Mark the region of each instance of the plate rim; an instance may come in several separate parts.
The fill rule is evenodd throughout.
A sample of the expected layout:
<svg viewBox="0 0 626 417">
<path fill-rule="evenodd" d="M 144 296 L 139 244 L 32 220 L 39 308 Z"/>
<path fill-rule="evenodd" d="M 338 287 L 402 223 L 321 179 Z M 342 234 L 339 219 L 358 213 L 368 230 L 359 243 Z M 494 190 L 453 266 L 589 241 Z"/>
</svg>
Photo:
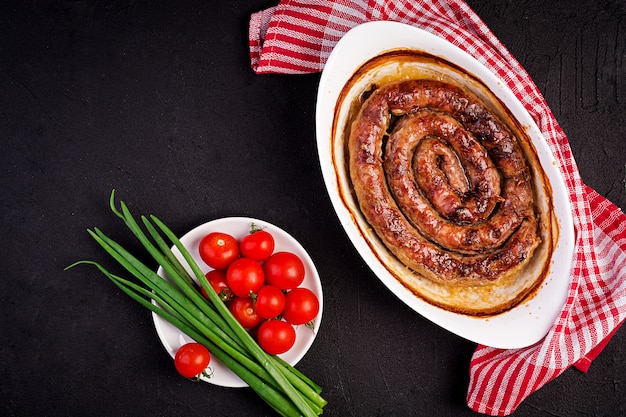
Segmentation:
<svg viewBox="0 0 626 417">
<path fill-rule="evenodd" d="M 320 305 L 318 314 L 315 319 L 313 330 L 303 325 L 295 327 L 298 335 L 311 333 L 300 347 L 299 351 L 289 351 L 284 354 L 279 355 L 294 367 L 308 353 L 317 337 L 321 325 L 324 307 L 323 290 L 320 277 L 314 262 L 309 254 L 299 241 L 283 229 L 267 221 L 255 218 L 243 216 L 229 216 L 207 221 L 194 227 L 182 235 L 179 239 L 183 243 L 198 235 L 204 235 L 212 231 L 223 231 L 227 227 L 238 227 L 242 228 L 246 225 L 248 231 L 252 223 L 271 232 L 277 243 L 274 252 L 281 250 L 289 250 L 297 253 L 302 259 L 307 273 L 305 279 L 301 285 L 311 289 L 317 295 Z M 152 321 L 160 343 L 164 349 L 173 359 L 175 355 L 175 350 L 171 348 L 164 335 L 165 330 L 177 333 L 180 340 L 192 341 L 192 339 L 155 313 L 151 312 Z M 201 375 L 200 380 L 218 386 L 230 388 L 245 388 L 249 386 L 216 358 L 212 357 L 210 367 L 218 365 L 220 372 L 228 373 L 223 381 Z M 206 273 L 213 268 L 198 261 L 200 256 L 193 253 L 187 245 L 183 245 L 188 249 L 202 271 Z M 165 278 L 165 272 L 160 265 L 156 270 L 160 277 Z M 293 245 L 295 250 L 287 249 L 285 243 L 280 244 L 279 240 L 286 240 L 288 245 Z M 178 249 L 172 248 L 177 257 L 182 258 Z M 235 236 L 239 241 L 240 237 Z"/>
</svg>

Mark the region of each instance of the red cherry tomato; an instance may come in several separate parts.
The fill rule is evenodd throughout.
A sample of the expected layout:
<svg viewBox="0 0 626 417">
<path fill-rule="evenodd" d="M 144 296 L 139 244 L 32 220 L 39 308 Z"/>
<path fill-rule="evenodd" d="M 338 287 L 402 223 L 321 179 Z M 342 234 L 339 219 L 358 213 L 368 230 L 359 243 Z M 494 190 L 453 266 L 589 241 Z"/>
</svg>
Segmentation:
<svg viewBox="0 0 626 417">
<path fill-rule="evenodd" d="M 225 271 L 217 270 L 212 270 L 204 274 L 208 281 L 222 301 L 226 301 L 230 300 L 234 296 L 228 285 Z M 202 286 L 201 291 L 204 296 L 208 299 L 210 298 Z"/>
<path fill-rule="evenodd" d="M 250 295 L 250 293 L 255 293 L 264 285 L 264 274 L 263 269 L 259 263 L 249 258 L 238 258 L 229 265 L 226 274 L 228 286 L 234 294 L 240 297 L 245 297 Z"/>
<path fill-rule="evenodd" d="M 278 316 L 282 313 L 285 303 L 285 295 L 277 286 L 267 285 L 259 289 L 256 298 L 256 308 L 257 314 L 263 318 L 268 319 L 276 318 Z"/>
<path fill-rule="evenodd" d="M 286 352 L 295 344 L 296 334 L 294 327 L 290 324 L 281 320 L 269 320 L 262 323 L 259 327 L 257 333 L 257 341 L 263 350 L 270 354 L 280 354 Z"/>
<path fill-rule="evenodd" d="M 251 233 L 243 237 L 240 242 L 240 251 L 242 256 L 259 261 L 264 261 L 274 252 L 275 242 L 273 236 L 268 232 L 264 230 L 254 229 L 254 225 Z"/>
<path fill-rule="evenodd" d="M 246 329 L 252 329 L 260 323 L 262 318 L 256 313 L 254 301 L 251 297 L 234 297 L 228 304 L 229 309 L 237 321 Z"/>
<path fill-rule="evenodd" d="M 201 258 L 206 264 L 215 269 L 224 269 L 232 262 L 239 257 L 239 245 L 237 240 L 232 236 L 228 234 L 219 232 L 212 232 L 203 237 L 199 244 L 199 254 Z"/>
<path fill-rule="evenodd" d="M 263 267 L 267 284 L 273 285 L 283 290 L 289 290 L 297 287 L 303 282 L 305 275 L 305 270 L 303 262 L 295 253 L 284 252 L 277 252 L 270 256 L 265 262 Z"/>
<path fill-rule="evenodd" d="M 204 371 L 209 364 L 211 356 L 207 348 L 199 343 L 192 342 L 182 345 L 177 351 L 175 355 L 174 364 L 179 374 L 187 378 L 192 378 L 196 377 Z"/>
<path fill-rule="evenodd" d="M 285 306 L 282 315 L 286 321 L 294 325 L 298 325 L 307 323 L 313 320 L 317 315 L 319 311 L 319 301 L 316 295 L 311 290 L 301 287 L 300 288 L 296 288 L 288 292 L 285 297 Z"/>
</svg>

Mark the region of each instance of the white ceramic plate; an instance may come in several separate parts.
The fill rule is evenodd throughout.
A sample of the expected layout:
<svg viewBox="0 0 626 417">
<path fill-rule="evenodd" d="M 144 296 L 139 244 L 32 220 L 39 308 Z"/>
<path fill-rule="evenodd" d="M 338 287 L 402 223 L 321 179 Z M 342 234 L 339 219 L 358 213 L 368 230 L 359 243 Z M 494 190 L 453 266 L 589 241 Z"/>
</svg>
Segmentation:
<svg viewBox="0 0 626 417">
<path fill-rule="evenodd" d="M 310 288 L 317 296 L 320 303 L 320 310 L 314 321 L 314 327 L 311 329 L 303 325 L 296 327 L 296 343 L 290 350 L 280 356 L 292 365 L 297 364 L 310 348 L 318 332 L 322 317 L 323 307 L 323 297 L 320 279 L 317 271 L 309 255 L 295 239 L 283 230 L 271 224 L 261 220 L 243 217 L 231 217 L 216 220 L 200 225 L 183 236 L 180 241 L 190 253 L 200 268 L 206 273 L 211 269 L 200 258 L 197 250 L 200 240 L 210 232 L 222 232 L 230 234 L 239 240 L 244 236 L 248 234 L 252 223 L 271 233 L 275 240 L 275 251 L 288 251 L 296 254 L 301 258 L 305 266 L 305 277 L 301 287 Z M 153 320 L 158 335 L 166 351 L 174 358 L 176 352 L 181 345 L 194 341 L 175 327 L 154 313 Z M 247 387 L 247 384 L 217 359 L 213 357 L 209 366 L 212 377 L 200 377 L 203 381 L 226 387 Z M 174 247 L 173 252 L 182 261 L 182 254 Z M 163 268 L 158 268 L 158 274 L 166 278 Z"/>
<path fill-rule="evenodd" d="M 318 151 L 324 180 L 332 202 L 341 223 L 358 252 L 377 276 L 394 294 L 415 311 L 442 327 L 471 341 L 499 348 L 518 348 L 534 344 L 545 336 L 555 321 L 565 302 L 570 281 L 570 272 L 575 242 L 570 204 L 566 188 L 553 156 L 545 139 L 529 114 L 505 84 L 473 57 L 443 39 L 417 28 L 394 22 L 378 21 L 363 24 L 354 28 L 343 37 L 331 53 L 321 76 L 317 100 L 316 123 Z M 400 48 L 416 49 L 444 59 L 460 67 L 480 80 L 500 99 L 522 126 L 526 126 L 539 159 L 552 187 L 554 207 L 559 229 L 559 238 L 554 251 L 549 272 L 535 295 L 522 302 L 512 309 L 498 315 L 483 318 L 454 313 L 435 306 L 418 297 L 396 280 L 374 254 L 362 235 L 341 193 L 339 181 L 345 181 L 335 169 L 332 139 L 334 111 L 343 87 L 357 69 L 370 59 L 384 52 Z"/>
</svg>

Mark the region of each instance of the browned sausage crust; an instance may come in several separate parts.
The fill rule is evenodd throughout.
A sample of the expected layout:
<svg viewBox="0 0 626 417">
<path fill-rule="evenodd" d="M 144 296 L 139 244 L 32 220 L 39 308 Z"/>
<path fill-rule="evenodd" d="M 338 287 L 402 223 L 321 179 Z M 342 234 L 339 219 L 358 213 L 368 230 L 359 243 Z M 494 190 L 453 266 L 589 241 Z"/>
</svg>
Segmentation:
<svg viewBox="0 0 626 417">
<path fill-rule="evenodd" d="M 414 80 L 388 84 L 374 91 L 364 103 L 352 126 L 348 147 L 351 179 L 362 213 L 386 246 L 408 267 L 435 281 L 456 285 L 480 285 L 513 273 L 524 265 L 540 242 L 534 208 L 531 174 L 522 148 L 510 130 L 476 98 L 453 85 L 433 80 Z"/>
</svg>

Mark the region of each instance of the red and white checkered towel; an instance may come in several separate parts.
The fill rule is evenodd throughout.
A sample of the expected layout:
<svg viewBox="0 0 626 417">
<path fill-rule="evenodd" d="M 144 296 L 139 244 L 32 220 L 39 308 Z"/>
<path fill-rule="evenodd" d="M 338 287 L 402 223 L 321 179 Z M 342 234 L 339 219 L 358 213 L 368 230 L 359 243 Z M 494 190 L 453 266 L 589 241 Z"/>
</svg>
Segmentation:
<svg viewBox="0 0 626 417">
<path fill-rule="evenodd" d="M 503 350 L 479 345 L 471 360 L 467 404 L 476 412 L 493 415 L 509 415 L 529 395 L 573 365 L 584 372 L 626 317 L 626 217 L 617 207 L 582 182 L 566 137 L 541 94 L 527 73 L 476 14 L 462 0 L 306 0 L 294 1 L 286 0 L 273 7 L 251 15 L 249 43 L 252 69 L 258 73 L 303 74 L 321 71 L 335 44 L 352 27 L 371 20 L 390 20 L 410 24 L 443 38 L 472 55 L 505 82 L 527 109 L 545 136 L 564 176 L 572 205 L 576 235 L 576 253 L 571 273 L 572 279 L 566 304 L 547 336 L 535 345 L 523 349 Z"/>
</svg>

